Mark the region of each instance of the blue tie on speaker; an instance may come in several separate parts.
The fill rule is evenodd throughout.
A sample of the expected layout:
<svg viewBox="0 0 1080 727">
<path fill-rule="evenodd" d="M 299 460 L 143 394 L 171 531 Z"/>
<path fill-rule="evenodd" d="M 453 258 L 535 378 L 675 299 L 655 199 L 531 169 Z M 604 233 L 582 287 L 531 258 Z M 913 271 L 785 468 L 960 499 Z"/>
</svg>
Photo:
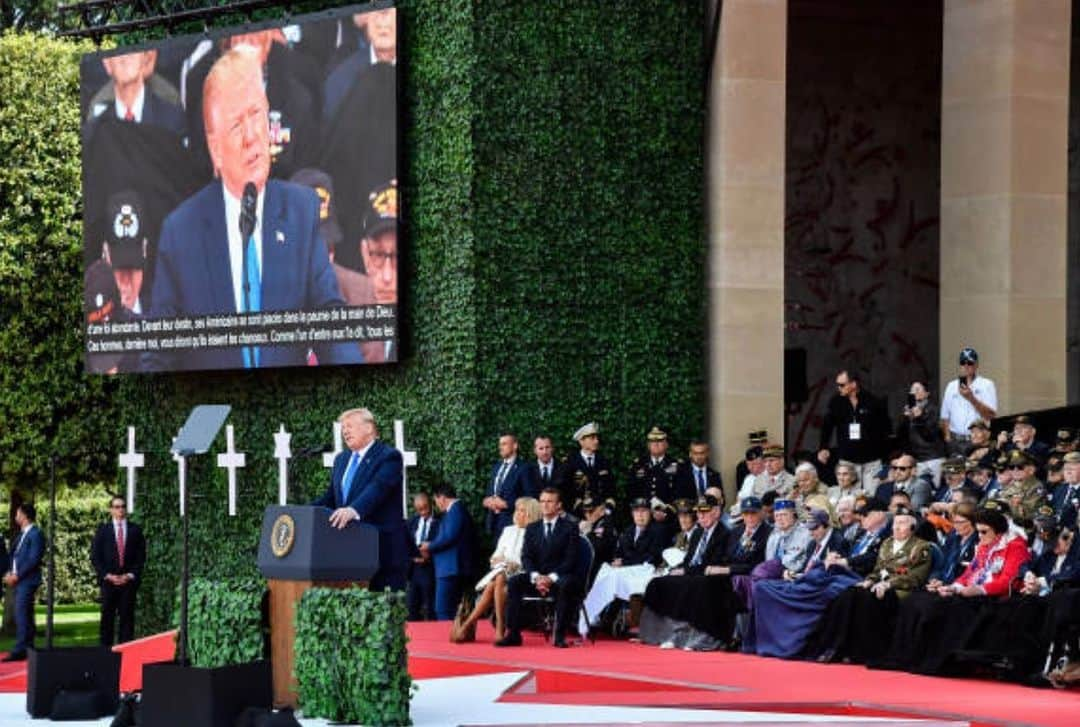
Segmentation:
<svg viewBox="0 0 1080 727">
<path fill-rule="evenodd" d="M 353 452 L 348 465 L 344 473 L 340 484 L 341 490 L 341 495 L 340 504 L 343 508 L 348 502 L 348 497 L 350 493 L 352 482 L 356 475 L 360 461 L 360 452 Z"/>
<path fill-rule="evenodd" d="M 250 236 L 247 242 L 246 268 L 244 272 L 244 313 L 260 312 L 261 308 L 261 276 L 256 247 L 255 236 Z M 244 368 L 257 368 L 259 365 L 260 351 L 258 346 L 243 347 Z"/>
</svg>

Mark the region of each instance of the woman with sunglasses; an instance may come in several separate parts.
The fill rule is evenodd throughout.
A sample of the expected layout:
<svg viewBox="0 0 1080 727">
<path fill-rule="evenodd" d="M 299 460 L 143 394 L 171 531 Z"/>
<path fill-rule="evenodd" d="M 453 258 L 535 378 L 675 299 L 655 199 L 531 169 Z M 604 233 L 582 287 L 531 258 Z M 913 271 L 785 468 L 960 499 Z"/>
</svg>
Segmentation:
<svg viewBox="0 0 1080 727">
<path fill-rule="evenodd" d="M 891 645 L 885 656 L 870 666 L 899 669 L 920 673 L 935 674 L 941 671 L 952 654 L 966 645 L 972 635 L 972 629 L 979 611 L 989 598 L 1008 598 L 1021 567 L 1031 558 L 1025 538 L 1010 529 L 1009 521 L 999 504 L 993 501 L 975 513 L 974 522 L 978 541 L 973 558 L 961 574 L 950 584 L 939 584 L 921 593 L 913 594 L 900 605 Z"/>
</svg>

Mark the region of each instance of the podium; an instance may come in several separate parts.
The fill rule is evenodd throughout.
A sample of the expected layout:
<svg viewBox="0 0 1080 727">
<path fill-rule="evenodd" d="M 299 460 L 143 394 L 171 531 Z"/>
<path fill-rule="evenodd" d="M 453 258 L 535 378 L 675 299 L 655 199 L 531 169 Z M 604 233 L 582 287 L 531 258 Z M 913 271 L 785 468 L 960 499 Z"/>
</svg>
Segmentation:
<svg viewBox="0 0 1080 727">
<path fill-rule="evenodd" d="M 300 506 L 270 506 L 264 512 L 257 563 L 261 574 L 268 579 L 274 707 L 297 707 L 296 685 L 293 676 L 296 607 L 304 592 L 313 587 L 344 588 L 367 585 L 379 568 L 379 532 L 373 526 L 356 522 L 338 531 L 327 522 L 332 511 L 323 507 Z"/>
</svg>

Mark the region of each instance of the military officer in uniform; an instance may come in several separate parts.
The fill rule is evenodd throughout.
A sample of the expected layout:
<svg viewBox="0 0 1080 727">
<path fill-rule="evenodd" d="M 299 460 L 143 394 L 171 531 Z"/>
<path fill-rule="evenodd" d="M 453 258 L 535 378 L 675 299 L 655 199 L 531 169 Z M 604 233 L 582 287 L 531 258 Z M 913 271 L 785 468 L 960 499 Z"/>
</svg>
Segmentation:
<svg viewBox="0 0 1080 727">
<path fill-rule="evenodd" d="M 674 512 L 667 506 L 675 499 L 675 480 L 681 463 L 667 454 L 668 445 L 667 432 L 658 426 L 653 426 L 646 435 L 648 453 L 637 458 L 630 468 L 628 496 L 632 499 L 644 499 L 651 503 L 654 521 L 673 537 Z"/>
<path fill-rule="evenodd" d="M 582 517 L 578 524 L 580 533 L 588 539 L 593 548 L 593 563 L 590 578 L 598 571 L 601 565 L 611 561 L 614 557 L 618 537 L 612 515 L 608 512 L 604 501 L 595 498 L 587 492 L 581 503 Z"/>
<path fill-rule="evenodd" d="M 611 463 L 599 451 L 599 428 L 597 422 L 589 422 L 578 429 L 572 437 L 578 442 L 580 449 L 570 454 L 565 460 L 566 470 L 566 488 L 574 498 L 568 502 L 571 510 L 578 510 L 586 493 L 605 503 L 606 507 L 613 512 L 615 508 L 615 480 Z"/>
<path fill-rule="evenodd" d="M 1037 464 L 1033 457 L 1022 449 L 1015 449 L 1008 453 L 1008 466 L 1013 478 L 1000 492 L 1000 498 L 1008 504 L 1014 521 L 1028 528 L 1040 507 L 1048 503 L 1043 483 L 1035 475 Z"/>
</svg>

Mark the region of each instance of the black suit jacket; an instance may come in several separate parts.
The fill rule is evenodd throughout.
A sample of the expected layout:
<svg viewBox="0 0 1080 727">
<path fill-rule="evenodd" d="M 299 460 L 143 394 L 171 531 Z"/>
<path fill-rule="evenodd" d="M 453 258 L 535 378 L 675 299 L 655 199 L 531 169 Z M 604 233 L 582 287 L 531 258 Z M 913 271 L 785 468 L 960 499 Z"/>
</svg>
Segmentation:
<svg viewBox="0 0 1080 727">
<path fill-rule="evenodd" d="M 146 543 L 140 527 L 129 520 L 126 529 L 127 534 L 124 546 L 124 565 L 120 567 L 115 530 L 112 520 L 100 525 L 96 532 L 92 544 L 91 559 L 96 572 L 99 584 L 104 584 L 105 576 L 110 574 L 119 575 L 131 573 L 136 584 L 140 582 L 146 556 Z"/>
<path fill-rule="evenodd" d="M 420 521 L 419 516 L 414 514 L 407 522 L 407 527 L 409 538 L 408 550 L 409 548 L 410 564 L 409 568 L 410 574 L 415 567 L 432 568 L 431 560 L 421 565 L 412 562 L 412 558 L 420 557 L 420 552 L 416 544 L 417 531 Z M 441 517 L 437 514 L 433 513 L 426 538 L 429 542 L 437 536 Z"/>
<path fill-rule="evenodd" d="M 577 527 L 566 518 L 556 518 L 551 538 L 544 538 L 545 525 L 543 519 L 529 525 L 526 530 L 522 552 L 522 571 L 526 574 L 537 573 L 544 575 L 555 573 L 561 579 L 572 575 L 576 572 L 577 558 L 580 537 Z"/>
<path fill-rule="evenodd" d="M 572 499 L 574 492 L 566 485 L 567 473 L 567 468 L 566 464 L 553 459 L 551 465 L 550 482 L 546 485 L 541 478 L 539 463 L 534 461 L 528 463 L 525 475 L 525 494 L 531 497 L 538 498 L 542 489 L 547 486 L 554 487 L 559 490 L 562 496 L 562 502 L 565 510 L 570 511 L 574 504 Z"/>
<path fill-rule="evenodd" d="M 619 537 L 614 556 L 622 560 L 623 565 L 638 565 L 647 563 L 657 566 L 662 562 L 662 552 L 671 538 L 666 538 L 667 533 L 666 528 L 659 527 L 657 523 L 650 522 L 635 543 L 636 526 L 630 525 Z"/>
<path fill-rule="evenodd" d="M 615 500 L 615 482 L 614 473 L 611 463 L 600 453 L 593 454 L 593 467 L 590 469 L 578 450 L 568 456 L 565 462 L 566 472 L 566 491 L 569 499 L 564 502 L 564 509 L 568 512 L 576 509 L 578 501 L 588 492 L 601 501 Z"/>
<path fill-rule="evenodd" d="M 688 499 L 695 502 L 699 496 L 692 463 L 686 461 L 681 463 L 675 478 L 674 491 L 675 499 Z M 707 466 L 705 474 L 706 488 L 713 487 L 722 488 L 722 479 L 719 472 Z"/>
<path fill-rule="evenodd" d="M 706 544 L 704 553 L 700 563 L 694 567 L 691 564 L 701 540 L 705 533 L 705 529 L 699 528 L 695 529 L 692 536 L 682 566 L 686 574 L 695 575 L 703 574 L 706 567 L 710 565 L 723 565 L 726 559 L 729 534 L 723 524 L 718 522 L 713 529 L 712 535 Z"/>
<path fill-rule="evenodd" d="M 825 548 L 815 565 L 824 563 L 827 552 L 835 552 L 846 558 L 849 553 L 849 544 L 843 537 L 840 529 L 834 527 L 826 543 Z M 808 566 L 812 557 L 818 546 L 818 541 L 812 538 L 804 551 L 804 563 Z"/>
<path fill-rule="evenodd" d="M 755 566 L 764 561 L 766 543 L 771 532 L 771 527 L 763 521 L 754 532 L 747 543 L 743 544 L 743 537 L 745 530 L 745 524 L 741 523 L 734 528 L 729 536 L 726 557 L 732 575 L 743 574 L 749 574 Z"/>
</svg>

